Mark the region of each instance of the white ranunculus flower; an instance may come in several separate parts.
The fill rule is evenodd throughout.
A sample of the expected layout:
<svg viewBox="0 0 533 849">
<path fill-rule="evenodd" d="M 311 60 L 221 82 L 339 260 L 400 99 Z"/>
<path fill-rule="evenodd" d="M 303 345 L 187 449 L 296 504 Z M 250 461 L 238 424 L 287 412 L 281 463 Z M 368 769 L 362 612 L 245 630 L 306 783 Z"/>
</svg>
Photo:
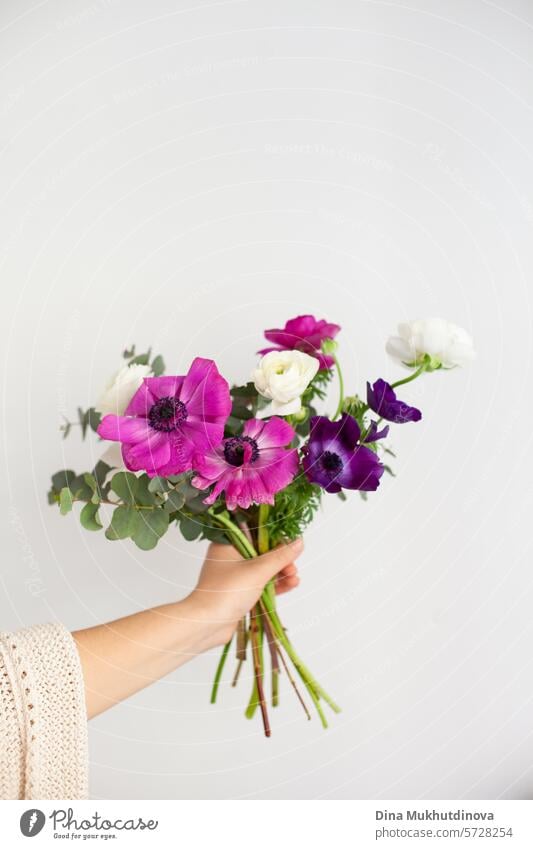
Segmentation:
<svg viewBox="0 0 533 849">
<path fill-rule="evenodd" d="M 472 339 L 466 330 L 444 319 L 438 318 L 429 318 L 406 322 L 398 325 L 398 335 L 389 337 L 386 345 L 386 349 L 389 355 L 407 365 L 419 365 L 427 353 L 432 359 L 433 368 L 441 366 L 448 368 L 466 364 L 476 357 Z"/>
<path fill-rule="evenodd" d="M 108 385 L 95 405 L 95 409 L 103 415 L 110 414 L 123 415 L 126 408 L 129 402 L 137 390 L 141 385 L 144 378 L 152 373 L 150 365 L 135 364 L 130 365 L 126 365 L 117 372 Z"/>
<path fill-rule="evenodd" d="M 257 368 L 252 373 L 252 379 L 258 393 L 272 402 L 265 410 L 261 411 L 261 416 L 274 415 L 279 415 L 283 416 L 298 413 L 301 408 L 301 396 L 317 372 L 320 364 L 318 359 L 303 352 L 294 350 L 268 352 L 262 357 Z"/>
</svg>

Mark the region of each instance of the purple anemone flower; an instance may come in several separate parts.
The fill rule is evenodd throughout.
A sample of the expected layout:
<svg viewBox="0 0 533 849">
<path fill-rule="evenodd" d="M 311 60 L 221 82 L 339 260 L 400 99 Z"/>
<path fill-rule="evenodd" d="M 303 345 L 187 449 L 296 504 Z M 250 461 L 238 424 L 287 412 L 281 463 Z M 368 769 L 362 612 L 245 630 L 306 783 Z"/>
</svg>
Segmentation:
<svg viewBox="0 0 533 849">
<path fill-rule="evenodd" d="M 103 439 L 121 442 L 123 459 L 127 468 L 133 471 L 145 470 L 149 476 L 178 474 L 191 470 L 194 453 L 207 451 L 220 443 L 223 437 L 224 426 L 231 409 L 231 400 L 228 383 L 219 373 L 213 360 L 196 357 L 186 376 L 168 376 L 144 378 L 143 382 L 129 403 L 124 416 L 105 415 L 98 428 L 98 433 Z"/>
<path fill-rule="evenodd" d="M 360 443 L 361 432 L 357 420 L 345 413 L 336 422 L 321 416 L 312 417 L 310 421 L 310 438 L 304 449 L 303 467 L 308 480 L 319 485 L 328 492 L 335 493 L 344 488 L 349 489 L 372 491 L 377 490 L 384 467 L 373 450 Z M 383 431 L 379 434 L 371 428 L 366 440 L 370 436 L 382 438 Z"/>
<path fill-rule="evenodd" d="M 330 369 L 334 362 L 333 358 L 322 353 L 321 348 L 322 341 L 328 338 L 333 339 L 341 329 L 339 325 L 330 323 L 323 319 L 317 321 L 313 315 L 301 315 L 287 321 L 283 329 L 269 329 L 264 332 L 266 339 L 274 343 L 275 347 L 268 347 L 257 352 L 261 355 L 274 350 L 300 350 L 319 359 L 321 369 Z"/>
<path fill-rule="evenodd" d="M 294 439 L 295 431 L 285 420 L 274 416 L 267 421 L 252 419 L 245 421 L 242 435 L 228 438 L 217 448 L 205 454 L 199 454 L 195 461 L 196 474 L 191 483 L 199 489 L 205 489 L 214 484 L 212 491 L 203 502 L 213 504 L 221 492 L 225 491 L 226 504 L 230 511 L 240 507 L 247 509 L 253 503 L 259 504 L 263 503 L 274 504 L 274 495 L 289 484 L 298 471 L 298 458 L 296 450 L 284 448 Z"/>
<path fill-rule="evenodd" d="M 396 395 L 391 385 L 382 379 L 378 379 L 372 386 L 367 381 L 367 403 L 369 407 L 383 419 L 396 423 L 402 423 L 419 421 L 422 417 L 421 411 L 397 399 Z"/>
</svg>

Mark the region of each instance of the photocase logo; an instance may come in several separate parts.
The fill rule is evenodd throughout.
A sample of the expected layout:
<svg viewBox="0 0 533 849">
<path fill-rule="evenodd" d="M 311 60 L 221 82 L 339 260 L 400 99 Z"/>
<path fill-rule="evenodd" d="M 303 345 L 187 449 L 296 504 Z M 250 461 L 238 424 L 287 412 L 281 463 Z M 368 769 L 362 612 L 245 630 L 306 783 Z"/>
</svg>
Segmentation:
<svg viewBox="0 0 533 849">
<path fill-rule="evenodd" d="M 20 819 L 20 828 L 23 835 L 27 837 L 32 837 L 38 834 L 43 828 L 46 819 L 44 813 L 38 809 L 30 809 L 23 813 Z"/>
</svg>

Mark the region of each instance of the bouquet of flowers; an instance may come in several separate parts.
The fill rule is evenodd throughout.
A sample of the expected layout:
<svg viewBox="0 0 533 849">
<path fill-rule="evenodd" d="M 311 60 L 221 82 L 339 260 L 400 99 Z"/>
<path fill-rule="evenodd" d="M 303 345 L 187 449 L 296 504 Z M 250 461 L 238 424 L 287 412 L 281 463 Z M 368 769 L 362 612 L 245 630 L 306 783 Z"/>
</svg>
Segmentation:
<svg viewBox="0 0 533 849">
<path fill-rule="evenodd" d="M 186 375 L 166 375 L 163 357 L 136 353 L 134 347 L 123 352 L 126 362 L 93 408 L 78 411 L 78 422 L 65 421 L 62 430 L 65 438 L 76 423 L 84 437 L 91 428 L 104 440 L 120 443 L 121 454 L 111 460 L 109 450 L 90 472 L 59 471 L 53 477 L 48 501 L 66 515 L 77 501 L 83 505 L 79 517 L 84 529 L 101 531 L 106 514 L 110 517 L 104 536 L 112 541 L 129 539 L 142 550 L 152 550 L 171 526 L 177 526 L 186 540 L 203 539 L 231 542 L 245 558 L 253 558 L 280 543 L 300 536 L 320 506 L 324 492 L 345 499 L 345 490 L 357 490 L 363 496 L 377 489 L 385 472 L 392 474 L 387 455 L 394 456 L 386 442 L 390 424 L 404 424 L 421 420 L 420 410 L 397 397 L 396 389 L 425 374 L 467 363 L 475 355 L 471 339 L 465 330 L 439 318 L 400 324 L 398 334 L 387 341 L 388 353 L 410 371 L 408 375 L 392 383 L 380 378 L 366 386 L 366 396 L 346 395 L 336 339 L 340 326 L 304 314 L 288 321 L 283 328 L 264 332 L 271 345 L 258 352 L 261 357 L 247 384 L 230 388 L 213 360 L 195 357 Z M 274 587 L 271 581 L 250 614 L 241 621 L 235 635 L 237 668 L 232 682 L 235 686 L 243 663 L 250 657 L 253 668 L 253 688 L 245 713 L 251 719 L 259 707 L 265 734 L 271 736 L 264 679 L 269 665 L 271 678 L 270 704 L 277 706 L 279 675 L 284 672 L 309 719 L 311 705 L 327 728 L 324 705 L 340 710 L 296 652 L 276 608 Z M 339 385 L 335 412 L 331 415 L 319 414 L 335 374 Z M 214 704 L 232 640 L 224 647 L 216 672 L 210 699 Z"/>
</svg>

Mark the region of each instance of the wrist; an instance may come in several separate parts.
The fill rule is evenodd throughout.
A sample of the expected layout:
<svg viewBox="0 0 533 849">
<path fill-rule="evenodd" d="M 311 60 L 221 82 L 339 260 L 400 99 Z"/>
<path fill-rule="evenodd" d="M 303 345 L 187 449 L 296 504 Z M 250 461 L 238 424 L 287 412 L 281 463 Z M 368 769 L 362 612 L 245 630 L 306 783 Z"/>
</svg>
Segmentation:
<svg viewBox="0 0 533 849">
<path fill-rule="evenodd" d="M 196 653 L 201 653 L 225 644 L 231 637 L 234 631 L 234 624 L 221 618 L 216 606 L 206 597 L 206 593 L 194 589 L 187 597 L 178 603 L 180 607 L 180 615 L 190 623 Z"/>
</svg>

